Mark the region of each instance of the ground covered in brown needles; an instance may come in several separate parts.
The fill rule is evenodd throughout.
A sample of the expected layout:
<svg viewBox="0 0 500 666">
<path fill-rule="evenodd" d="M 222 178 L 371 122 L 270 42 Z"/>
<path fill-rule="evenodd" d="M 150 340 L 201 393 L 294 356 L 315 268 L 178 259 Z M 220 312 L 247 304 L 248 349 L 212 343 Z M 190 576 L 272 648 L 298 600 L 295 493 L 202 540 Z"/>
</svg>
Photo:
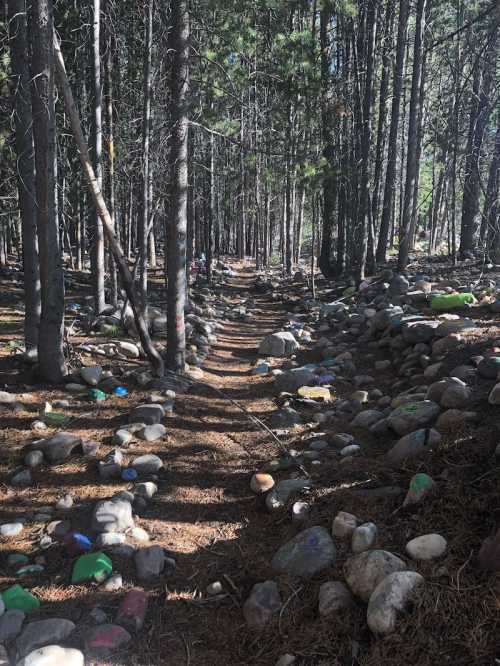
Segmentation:
<svg viewBox="0 0 500 666">
<path fill-rule="evenodd" d="M 367 629 L 365 605 L 327 620 L 317 616 L 318 589 L 324 581 L 343 579 L 342 566 L 349 552 L 340 542 L 335 567 L 305 582 L 276 576 L 269 564 L 276 549 L 299 530 L 286 514 L 271 515 L 249 488 L 250 475 L 278 452 L 273 440 L 235 405 L 209 388 L 215 386 L 262 420 L 276 407 L 271 379 L 249 376 L 260 339 L 267 333 L 277 330 L 287 308 L 267 295 L 256 296 L 251 322 L 225 322 L 213 352 L 204 366 L 206 386 L 198 386 L 175 401 L 175 416 L 167 421 L 168 435 L 165 443 L 135 443 L 126 453 L 130 458 L 145 452 L 157 453 L 164 462 L 157 495 L 137 521 L 178 560 L 176 574 L 148 587 L 150 603 L 146 625 L 126 651 L 108 662 L 116 666 L 205 666 L 250 664 L 272 666 L 283 653 L 295 654 L 297 666 L 363 666 L 492 665 L 500 654 L 500 577 L 478 571 L 476 556 L 481 543 L 500 523 L 500 467 L 494 457 L 500 422 L 497 408 L 479 405 L 480 423 L 448 438 L 436 454 L 398 470 L 388 469 L 383 458 L 391 443 L 355 432 L 366 453 L 347 467 L 333 457 L 311 471 L 316 486 L 309 496 L 311 511 L 307 526 L 320 525 L 328 528 L 339 509 L 377 523 L 381 547 L 404 557 L 405 543 L 416 535 L 438 531 L 449 543 L 447 555 L 437 562 L 411 565 L 426 578 L 425 588 L 399 623 L 397 632 L 382 641 L 374 638 Z M 21 338 L 22 287 L 4 279 L 0 307 L 0 384 L 22 396 L 23 411 L 0 414 L 0 518 L 3 523 L 52 503 L 67 492 L 76 499 L 71 519 L 72 528 L 87 532 L 93 503 L 131 485 L 124 482 L 102 482 L 97 473 L 96 461 L 80 458 L 63 465 L 35 469 L 35 485 L 15 492 L 7 482 L 20 459 L 22 447 L 36 437 L 30 427 L 45 400 L 69 399 L 72 405 L 63 411 L 74 418 L 65 429 L 101 443 L 99 458 L 111 450 L 110 437 L 145 394 L 131 386 L 128 398 L 110 398 L 100 407 L 38 384 L 29 369 L 12 360 L 12 341 Z M 0 590 L 16 582 L 5 563 L 8 553 L 18 552 L 45 559 L 46 571 L 22 582 L 40 598 L 43 607 L 33 617 L 63 617 L 76 621 L 81 631 L 72 639 L 79 648 L 90 610 L 98 603 L 112 618 L 124 592 L 103 593 L 98 586 L 70 584 L 71 565 L 60 545 L 41 552 L 37 542 L 43 526 L 30 524 L 18 540 L 0 543 Z M 269 579 L 278 580 L 284 606 L 275 623 L 261 635 L 248 630 L 240 610 L 254 584 Z M 407 488 L 410 478 L 420 470 L 429 473 L 437 482 L 436 491 L 415 509 L 401 509 L 401 496 L 375 498 L 361 491 L 380 486 Z M 254 273 L 242 267 L 223 293 L 236 304 L 251 289 Z M 126 589 L 136 585 L 132 561 L 113 559 L 114 568 L 123 574 Z M 499 334 L 494 321 L 472 345 L 485 348 Z M 223 583 L 224 594 L 211 599 L 204 588 L 217 579 Z M 325 438 L 350 430 L 340 421 L 325 430 Z M 307 448 L 306 434 L 298 430 L 294 449 Z M 395 380 L 383 372 L 378 380 L 383 391 Z M 87 293 L 85 276 L 81 277 L 82 289 L 67 296 L 72 300 Z M 355 361 L 363 369 L 363 358 Z"/>
</svg>

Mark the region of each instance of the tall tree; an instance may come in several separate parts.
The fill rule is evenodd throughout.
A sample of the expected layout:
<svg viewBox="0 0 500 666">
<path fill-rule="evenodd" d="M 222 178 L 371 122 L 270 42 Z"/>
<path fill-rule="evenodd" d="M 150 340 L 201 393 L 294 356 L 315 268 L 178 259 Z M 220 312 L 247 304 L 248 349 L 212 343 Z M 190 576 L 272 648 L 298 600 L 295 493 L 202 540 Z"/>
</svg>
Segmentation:
<svg viewBox="0 0 500 666">
<path fill-rule="evenodd" d="M 25 347 L 28 355 L 38 348 L 38 332 L 41 310 L 41 301 L 36 212 L 35 165 L 32 128 L 33 122 L 32 114 L 25 0 L 9 0 L 8 10 L 13 92 L 15 108 L 15 127 L 18 181 L 18 195 L 22 226 L 25 305 L 25 321 L 24 325 Z"/>
<path fill-rule="evenodd" d="M 38 358 L 40 375 L 45 380 L 51 382 L 60 382 L 66 371 L 63 348 L 64 328 L 64 285 L 61 246 L 55 208 L 56 185 L 55 176 L 56 132 L 54 81 L 53 20 L 53 7 L 52 0 L 33 0 L 29 17 L 31 44 L 32 101 L 36 178 L 37 225 L 39 244 L 41 291 L 41 314 L 38 341 Z"/>
<path fill-rule="evenodd" d="M 172 5 L 172 19 L 171 46 L 173 53 L 170 82 L 170 113 L 172 128 L 170 155 L 170 213 L 168 221 L 167 236 L 168 249 L 167 262 L 167 366 L 172 371 L 185 372 L 185 338 L 184 311 L 186 299 L 186 243 L 187 221 L 188 177 L 188 101 L 189 79 L 189 25 L 188 0 L 179 0 Z"/>
</svg>

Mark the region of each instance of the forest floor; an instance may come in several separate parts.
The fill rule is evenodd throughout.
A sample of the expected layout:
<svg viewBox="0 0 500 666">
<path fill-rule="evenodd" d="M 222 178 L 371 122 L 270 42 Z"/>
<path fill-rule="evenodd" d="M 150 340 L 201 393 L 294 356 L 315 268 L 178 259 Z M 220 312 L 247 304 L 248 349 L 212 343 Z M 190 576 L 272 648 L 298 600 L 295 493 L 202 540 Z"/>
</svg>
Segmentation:
<svg viewBox="0 0 500 666">
<path fill-rule="evenodd" d="M 250 492 L 250 476 L 280 452 L 274 440 L 228 398 L 235 400 L 251 414 L 265 420 L 276 407 L 272 378 L 250 375 L 262 337 L 279 329 L 286 315 L 288 304 L 252 292 L 251 322 L 224 322 L 204 369 L 203 383 L 176 397 L 174 415 L 166 420 L 167 438 L 157 443 L 135 441 L 125 452 L 129 458 L 146 453 L 158 454 L 164 463 L 158 483 L 159 491 L 135 521 L 149 533 L 152 543 L 162 545 L 178 562 L 174 575 L 142 586 L 150 596 L 145 628 L 136 634 L 131 645 L 108 661 L 86 662 L 98 666 L 210 666 L 218 664 L 272 666 L 284 652 L 296 655 L 299 666 L 381 666 L 452 664 L 456 666 L 493 664 L 500 651 L 500 580 L 477 571 L 473 564 L 473 554 L 498 518 L 499 468 L 492 467 L 491 452 L 497 444 L 498 418 L 487 405 L 479 425 L 444 444 L 432 458 L 394 470 L 385 465 L 382 454 L 388 447 L 366 431 L 356 433 L 340 422 L 337 431 L 358 434 L 366 454 L 345 467 L 332 457 L 309 473 L 317 485 L 308 498 L 312 510 L 307 525 L 327 526 L 341 509 L 378 524 L 382 547 L 404 557 L 404 543 L 415 533 L 438 532 L 446 537 L 450 548 L 437 573 L 435 563 L 422 563 L 418 569 L 429 583 L 412 612 L 402 619 L 397 633 L 384 640 L 375 640 L 366 627 L 365 610 L 358 606 L 333 618 L 318 618 L 317 603 L 319 585 L 327 580 L 339 580 L 348 549 L 339 543 L 336 565 L 305 583 L 276 575 L 269 564 L 277 548 L 298 531 L 286 513 L 269 514 L 263 499 Z M 93 405 L 63 391 L 40 387 L 10 353 L 8 342 L 21 337 L 20 286 L 4 281 L 0 315 L 0 384 L 17 393 L 23 407 L 0 414 L 0 520 L 3 524 L 52 504 L 69 492 L 76 503 L 67 517 L 73 530 L 88 532 L 91 512 L 96 500 L 130 488 L 130 482 L 100 480 L 95 459 L 73 458 L 66 464 L 33 469 L 33 485 L 14 490 L 7 481 L 21 461 L 23 446 L 34 438 L 31 425 L 45 401 L 70 400 L 63 412 L 73 419 L 63 430 L 100 442 L 99 459 L 112 450 L 111 437 L 135 405 L 143 403 L 148 392 L 134 389 L 126 398 L 111 397 L 101 405 Z M 0 590 L 18 582 L 6 565 L 7 554 L 17 552 L 44 563 L 45 570 L 22 581 L 42 602 L 33 618 L 62 617 L 72 620 L 78 628 L 67 644 L 81 647 L 91 610 L 97 605 L 112 618 L 125 591 L 106 593 L 97 585 L 71 585 L 71 564 L 58 544 L 43 552 L 37 544 L 45 526 L 32 523 L 18 537 L 0 543 Z M 277 579 L 284 604 L 276 622 L 260 634 L 248 629 L 240 610 L 255 583 Z M 415 471 L 426 471 L 439 480 L 439 495 L 415 511 L 398 511 L 401 498 L 356 493 L 358 488 L 395 486 L 405 488 Z M 251 268 L 238 264 L 236 277 L 229 280 L 223 294 L 236 305 L 250 293 L 256 276 Z M 113 569 L 123 575 L 125 590 L 136 587 L 133 560 L 113 557 Z M 319 437 L 319 429 L 297 428 L 294 448 L 306 448 L 312 436 Z M 389 391 L 395 376 L 389 372 L 377 374 L 377 387 Z M 222 582 L 223 594 L 213 597 L 206 595 L 206 586 L 215 581 Z M 498 332 L 485 327 L 483 340 L 474 341 L 485 346 Z M 361 352 L 355 360 L 359 373 L 368 367 Z M 283 286 L 283 297 L 294 292 L 294 286 Z"/>
</svg>

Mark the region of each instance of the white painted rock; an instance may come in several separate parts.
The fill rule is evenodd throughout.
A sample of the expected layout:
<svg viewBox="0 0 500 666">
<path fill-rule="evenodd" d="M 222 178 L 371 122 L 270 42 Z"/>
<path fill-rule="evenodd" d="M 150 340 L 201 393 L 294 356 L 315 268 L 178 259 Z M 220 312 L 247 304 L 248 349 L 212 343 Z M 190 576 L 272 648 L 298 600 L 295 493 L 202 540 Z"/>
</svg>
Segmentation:
<svg viewBox="0 0 500 666">
<path fill-rule="evenodd" d="M 447 546 L 447 541 L 440 534 L 427 534 L 415 538 L 408 542 L 406 546 L 406 552 L 412 559 L 419 560 L 432 560 L 442 556 L 446 552 Z"/>
<path fill-rule="evenodd" d="M 373 550 L 363 552 L 348 559 L 344 564 L 343 570 L 346 582 L 353 593 L 367 603 L 372 593 L 379 583 L 388 575 L 399 571 L 403 571 L 407 568 L 405 562 L 391 553 L 383 550 Z"/>
<path fill-rule="evenodd" d="M 17 664 L 17 666 L 84 666 L 84 655 L 79 650 L 61 647 L 57 645 L 51 645 L 39 649 L 32 652 Z"/>
<path fill-rule="evenodd" d="M 396 630 L 397 612 L 404 610 L 415 590 L 425 582 L 423 577 L 418 573 L 409 571 L 393 572 L 387 576 L 377 585 L 370 598 L 367 611 L 367 619 L 370 629 L 377 634 L 388 634 Z"/>
</svg>

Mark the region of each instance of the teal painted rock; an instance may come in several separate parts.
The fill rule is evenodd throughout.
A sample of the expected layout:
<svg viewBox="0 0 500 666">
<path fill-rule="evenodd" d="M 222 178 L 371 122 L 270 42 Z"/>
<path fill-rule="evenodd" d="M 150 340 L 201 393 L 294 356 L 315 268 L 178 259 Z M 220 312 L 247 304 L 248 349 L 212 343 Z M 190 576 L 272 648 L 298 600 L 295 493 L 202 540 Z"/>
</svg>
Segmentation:
<svg viewBox="0 0 500 666">
<path fill-rule="evenodd" d="M 462 308 L 474 304 L 476 300 L 472 293 L 456 293 L 454 294 L 446 294 L 434 296 L 431 301 L 431 310 L 443 311 Z"/>
<path fill-rule="evenodd" d="M 7 610 L 11 610 L 15 609 L 24 611 L 37 610 L 40 606 L 40 601 L 32 594 L 20 585 L 14 585 L 1 593 L 1 597 Z"/>
<path fill-rule="evenodd" d="M 403 506 L 419 503 L 424 499 L 435 486 L 435 483 L 431 477 L 424 473 L 419 473 L 414 475 L 410 481 L 409 489 L 404 501 Z"/>
</svg>

